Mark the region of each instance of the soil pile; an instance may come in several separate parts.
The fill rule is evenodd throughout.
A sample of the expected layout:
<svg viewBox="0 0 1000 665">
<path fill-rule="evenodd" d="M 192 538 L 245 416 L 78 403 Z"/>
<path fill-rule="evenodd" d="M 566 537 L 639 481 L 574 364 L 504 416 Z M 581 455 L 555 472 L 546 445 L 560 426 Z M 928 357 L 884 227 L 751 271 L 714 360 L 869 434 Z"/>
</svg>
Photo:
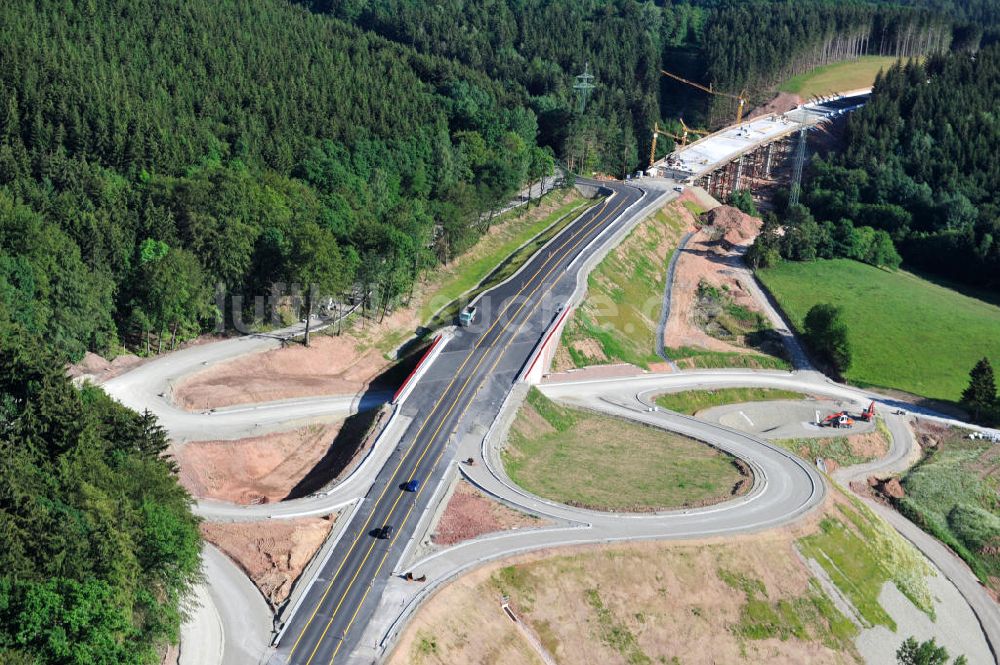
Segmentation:
<svg viewBox="0 0 1000 665">
<path fill-rule="evenodd" d="M 67 365 L 66 370 L 68 376 L 73 379 L 89 380 L 94 383 L 99 384 L 116 376 L 142 362 L 142 358 L 132 354 L 123 354 L 118 356 L 110 362 L 101 356 L 88 351 L 78 363 Z"/>
<path fill-rule="evenodd" d="M 894 477 L 886 479 L 881 479 L 873 476 L 868 478 L 868 485 L 874 492 L 884 497 L 897 500 L 905 497 L 905 492 L 898 478 Z"/>
<path fill-rule="evenodd" d="M 780 114 L 785 113 L 793 109 L 802 104 L 804 100 L 800 96 L 793 93 L 784 92 L 780 92 L 768 102 L 752 110 L 747 118 L 751 119 L 772 114 Z"/>
<path fill-rule="evenodd" d="M 713 238 L 722 239 L 736 245 L 742 244 L 756 237 L 760 231 L 762 224 L 761 220 L 751 216 L 732 206 L 723 205 L 704 213 L 701 218 L 704 223 L 711 226 Z"/>
</svg>

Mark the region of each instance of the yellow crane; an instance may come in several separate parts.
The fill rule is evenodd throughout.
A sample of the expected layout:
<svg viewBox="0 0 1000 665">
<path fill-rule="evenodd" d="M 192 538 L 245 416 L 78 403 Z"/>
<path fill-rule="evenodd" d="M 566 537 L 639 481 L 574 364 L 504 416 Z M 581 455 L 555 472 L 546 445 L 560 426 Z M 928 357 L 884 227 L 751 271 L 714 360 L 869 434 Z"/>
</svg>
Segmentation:
<svg viewBox="0 0 1000 665">
<path fill-rule="evenodd" d="M 656 147 L 658 135 L 662 135 L 674 139 L 682 148 L 686 146 L 689 134 L 699 135 L 703 136 L 709 133 L 701 130 L 695 130 L 686 126 L 681 119 L 681 124 L 683 128 L 683 134 L 679 136 L 659 128 L 658 123 L 654 123 L 652 135 L 652 142 L 650 156 L 650 166 L 655 162 Z"/>
<path fill-rule="evenodd" d="M 687 136 L 690 134 L 694 134 L 700 136 L 706 136 L 710 134 L 710 132 L 703 130 L 697 130 L 689 127 L 684 123 L 683 118 L 680 118 L 679 121 L 683 129 L 684 137 L 684 144 L 686 145 Z"/>
<path fill-rule="evenodd" d="M 650 156 L 650 161 L 649 159 L 650 167 L 655 162 L 655 158 L 658 135 L 662 135 L 673 139 L 676 141 L 686 142 L 686 138 L 665 131 L 659 128 L 658 123 L 654 123 L 654 127 L 652 133 L 652 140 Z"/>
<path fill-rule="evenodd" d="M 710 86 L 705 86 L 701 84 L 694 82 L 665 70 L 661 69 L 662 74 L 676 80 L 713 95 L 721 96 L 736 100 L 738 104 L 736 119 L 736 124 L 740 123 L 742 119 L 746 103 L 746 98 L 747 94 L 745 90 L 738 95 L 731 94 L 726 92 L 715 90 Z"/>
</svg>

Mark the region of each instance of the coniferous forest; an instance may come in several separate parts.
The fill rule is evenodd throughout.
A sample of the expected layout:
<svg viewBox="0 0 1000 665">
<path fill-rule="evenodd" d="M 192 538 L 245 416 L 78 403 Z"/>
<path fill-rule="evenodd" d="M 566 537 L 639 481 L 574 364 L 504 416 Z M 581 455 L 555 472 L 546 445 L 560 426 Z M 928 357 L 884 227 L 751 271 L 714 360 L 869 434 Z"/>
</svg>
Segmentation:
<svg viewBox="0 0 1000 665">
<path fill-rule="evenodd" d="M 794 260 L 848 256 L 879 265 L 898 265 L 901 257 L 909 266 L 978 288 L 1000 291 L 1000 166 L 997 162 L 996 146 L 1000 145 L 1000 120 L 996 115 L 996 100 L 1000 98 L 1000 45 L 994 44 L 974 53 L 960 52 L 930 57 L 924 63 L 902 62 L 878 78 L 870 102 L 848 119 L 845 150 L 812 161 L 801 205 L 789 210 L 782 221 L 788 226 L 781 238 L 765 229 L 749 257 L 761 266 L 773 262 L 778 255 Z M 867 226 L 867 238 L 858 234 Z"/>
<path fill-rule="evenodd" d="M 207 328 L 218 315 L 211 294 L 263 295 L 276 283 L 320 283 L 328 293 L 360 292 L 387 306 L 423 271 L 455 256 L 475 241 L 482 221 L 527 182 L 550 170 L 553 155 L 581 171 L 602 170 L 619 175 L 644 165 L 650 124 L 661 117 L 660 66 L 685 47 L 706 55 L 696 76 L 733 90 L 750 85 L 763 89 L 798 66 L 866 51 L 907 54 L 947 47 L 948 23 L 918 10 L 862 5 L 764 3 L 756 13 L 745 5 L 668 5 L 604 0 L 508 3 L 500 0 L 461 1 L 428 13 L 422 3 L 387 0 L 354 3 L 214 2 L 83 0 L 76 2 L 5 3 L 0 12 L 0 207 L 0 320 L 15 322 L 73 360 L 87 350 L 108 354 L 124 348 L 150 354 Z M 574 96 L 574 77 L 589 66 L 597 85 L 587 101 Z M 305 245 L 324 248 L 325 262 L 308 261 Z M 704 111 L 715 103 L 695 95 Z M 851 46 L 833 47 L 839 33 Z"/>
</svg>

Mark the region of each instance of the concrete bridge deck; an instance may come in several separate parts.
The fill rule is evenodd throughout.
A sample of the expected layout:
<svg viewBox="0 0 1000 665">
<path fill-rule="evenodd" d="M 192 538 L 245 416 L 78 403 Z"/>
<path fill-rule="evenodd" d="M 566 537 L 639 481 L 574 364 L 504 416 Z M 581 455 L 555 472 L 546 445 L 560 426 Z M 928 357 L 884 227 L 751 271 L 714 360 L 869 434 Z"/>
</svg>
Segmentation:
<svg viewBox="0 0 1000 665">
<path fill-rule="evenodd" d="M 691 183 L 760 148 L 789 136 L 803 128 L 810 128 L 864 105 L 872 89 L 867 88 L 828 97 L 809 102 L 783 114 L 772 114 L 744 121 L 702 138 L 670 154 L 653 164 L 648 171 L 648 175 L 668 178 L 682 182 Z"/>
</svg>

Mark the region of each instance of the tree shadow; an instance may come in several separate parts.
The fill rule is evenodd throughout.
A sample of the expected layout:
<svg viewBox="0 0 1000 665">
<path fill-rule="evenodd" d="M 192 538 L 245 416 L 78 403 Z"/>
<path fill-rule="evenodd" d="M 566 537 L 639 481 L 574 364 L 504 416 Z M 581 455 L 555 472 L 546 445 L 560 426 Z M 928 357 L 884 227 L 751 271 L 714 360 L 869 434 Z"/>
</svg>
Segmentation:
<svg viewBox="0 0 1000 665">
<path fill-rule="evenodd" d="M 416 346 L 401 360 L 388 368 L 375 378 L 358 398 L 360 411 L 347 418 L 324 455 L 319 461 L 290 491 L 282 500 L 302 498 L 321 490 L 329 484 L 344 475 L 359 458 L 364 443 L 384 421 L 388 416 L 387 410 L 380 407 L 403 383 L 423 356 L 426 344 Z"/>
</svg>

